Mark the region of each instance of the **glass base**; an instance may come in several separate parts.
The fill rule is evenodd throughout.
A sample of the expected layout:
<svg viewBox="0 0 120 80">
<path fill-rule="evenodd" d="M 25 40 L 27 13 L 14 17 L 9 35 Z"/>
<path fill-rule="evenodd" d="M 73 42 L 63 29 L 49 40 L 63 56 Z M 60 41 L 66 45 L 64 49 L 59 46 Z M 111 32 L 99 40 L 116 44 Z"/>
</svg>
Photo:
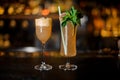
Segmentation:
<svg viewBox="0 0 120 80">
<path fill-rule="evenodd" d="M 59 65 L 59 69 L 63 69 L 64 71 L 68 70 L 72 70 L 73 71 L 77 69 L 77 65 L 71 64 L 67 62 L 65 65 Z"/>
<path fill-rule="evenodd" d="M 47 71 L 52 69 L 52 66 L 48 64 L 47 64 L 44 62 L 42 62 L 42 64 L 34 66 L 35 69 L 38 70 L 43 71 Z"/>
</svg>

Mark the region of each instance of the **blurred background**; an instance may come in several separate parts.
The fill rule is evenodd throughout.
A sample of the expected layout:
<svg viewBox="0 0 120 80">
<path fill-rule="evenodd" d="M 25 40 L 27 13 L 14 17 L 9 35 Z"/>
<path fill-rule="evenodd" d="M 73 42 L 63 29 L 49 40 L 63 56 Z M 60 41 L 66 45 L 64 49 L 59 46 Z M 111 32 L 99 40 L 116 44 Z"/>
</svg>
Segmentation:
<svg viewBox="0 0 120 80">
<path fill-rule="evenodd" d="M 113 1 L 105 0 L 59 0 L 0 0 L 0 49 L 1 51 L 5 51 L 7 49 L 19 48 L 26 47 L 41 47 L 41 45 L 40 41 L 36 38 L 35 31 L 35 26 L 34 22 L 35 18 L 36 18 L 40 17 L 44 15 L 45 16 L 52 17 L 53 21 L 53 25 L 52 34 L 51 38 L 49 39 L 46 45 L 46 49 L 49 50 L 59 50 L 61 41 L 59 25 L 58 14 L 58 4 L 61 8 L 62 12 L 63 12 L 71 8 L 71 6 L 75 6 L 78 10 L 82 10 L 83 14 L 84 14 L 82 19 L 81 17 L 81 27 L 78 27 L 77 36 L 77 49 L 78 53 L 80 51 L 99 50 L 118 50 L 118 46 L 117 41 L 119 40 L 120 34 L 120 12 L 119 14 L 120 8 L 120 1 L 117 0 L 113 2 Z"/>
</svg>

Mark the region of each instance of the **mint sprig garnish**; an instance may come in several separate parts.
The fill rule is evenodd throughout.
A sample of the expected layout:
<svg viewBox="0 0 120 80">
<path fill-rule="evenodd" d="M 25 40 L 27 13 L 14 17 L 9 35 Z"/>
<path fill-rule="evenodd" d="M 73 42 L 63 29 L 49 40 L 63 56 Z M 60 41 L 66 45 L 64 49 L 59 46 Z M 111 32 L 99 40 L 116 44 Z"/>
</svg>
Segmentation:
<svg viewBox="0 0 120 80">
<path fill-rule="evenodd" d="M 72 5 L 71 9 L 65 12 L 65 15 L 62 19 L 62 24 L 61 22 L 62 27 L 65 27 L 68 21 L 71 21 L 72 22 L 74 26 L 79 25 L 80 25 L 81 21 L 80 23 L 80 18 L 82 18 L 82 12 L 77 11 Z"/>
</svg>

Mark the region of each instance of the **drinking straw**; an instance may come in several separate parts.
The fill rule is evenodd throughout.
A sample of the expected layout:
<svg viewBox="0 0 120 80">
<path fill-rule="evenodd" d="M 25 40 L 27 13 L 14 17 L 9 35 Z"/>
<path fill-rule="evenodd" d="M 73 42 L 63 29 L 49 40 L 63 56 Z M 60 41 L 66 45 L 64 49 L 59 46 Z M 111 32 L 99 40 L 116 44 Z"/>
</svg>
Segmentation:
<svg viewBox="0 0 120 80">
<path fill-rule="evenodd" d="M 62 25 L 61 24 L 61 20 L 60 23 L 61 34 L 63 45 L 65 55 L 67 55 L 67 45 L 65 44 L 65 40 L 63 34 Z M 61 16 L 61 10 L 59 5 L 58 8 L 59 16 Z M 66 43 L 67 43 L 67 42 L 66 41 Z"/>
</svg>

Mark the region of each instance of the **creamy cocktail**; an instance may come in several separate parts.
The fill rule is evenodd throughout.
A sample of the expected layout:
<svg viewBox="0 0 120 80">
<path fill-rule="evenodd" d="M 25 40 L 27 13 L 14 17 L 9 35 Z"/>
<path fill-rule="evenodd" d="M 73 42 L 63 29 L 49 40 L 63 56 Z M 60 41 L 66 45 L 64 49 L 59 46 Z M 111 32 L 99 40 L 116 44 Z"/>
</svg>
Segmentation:
<svg viewBox="0 0 120 80">
<path fill-rule="evenodd" d="M 52 68 L 52 66 L 48 64 L 47 65 L 44 61 L 44 53 L 45 43 L 47 42 L 51 35 L 52 31 L 52 19 L 50 18 L 46 18 L 42 17 L 38 19 L 35 19 L 35 30 L 37 38 L 41 41 L 42 45 L 42 63 L 40 65 L 36 65 L 35 68 L 37 70 L 43 71 L 44 70 L 51 70 Z"/>
</svg>

